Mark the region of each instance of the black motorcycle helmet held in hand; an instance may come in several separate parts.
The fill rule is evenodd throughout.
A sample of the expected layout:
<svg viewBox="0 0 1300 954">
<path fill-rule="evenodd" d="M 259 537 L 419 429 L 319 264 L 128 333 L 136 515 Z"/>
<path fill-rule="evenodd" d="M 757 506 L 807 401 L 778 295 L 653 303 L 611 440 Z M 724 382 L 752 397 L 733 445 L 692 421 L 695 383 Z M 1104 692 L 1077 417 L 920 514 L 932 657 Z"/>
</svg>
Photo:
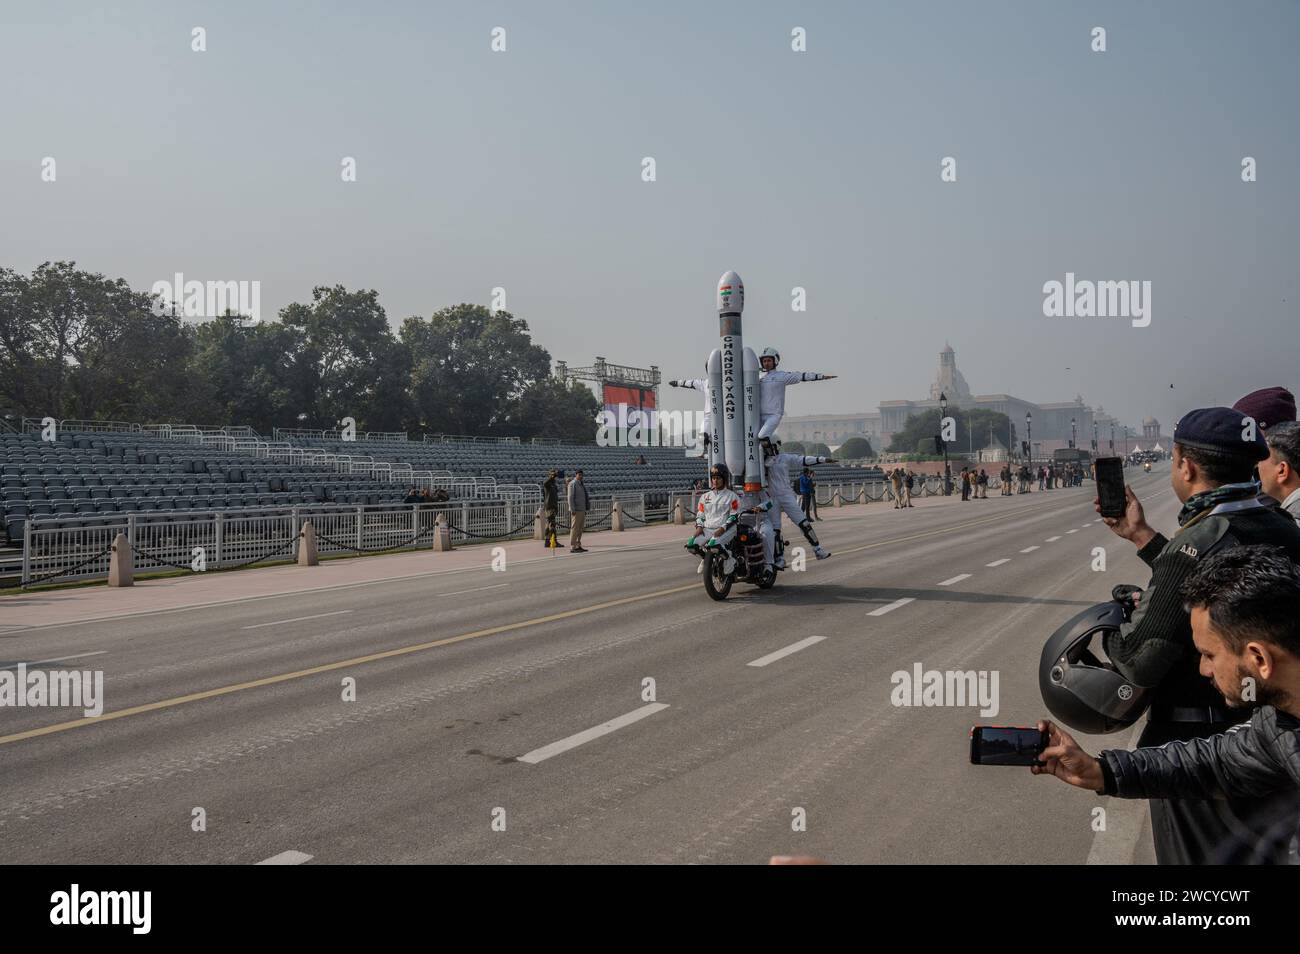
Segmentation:
<svg viewBox="0 0 1300 954">
<path fill-rule="evenodd" d="M 1101 659 L 1089 649 L 1094 639 L 1100 641 L 1107 633 L 1118 631 L 1131 612 L 1131 606 L 1113 599 L 1086 609 L 1067 621 L 1046 642 L 1040 659 L 1039 674 L 1040 691 L 1047 708 L 1060 723 L 1086 734 L 1104 734 L 1118 731 L 1135 723 L 1150 703 L 1150 690 L 1134 685 L 1115 669 L 1113 663 Z"/>
</svg>

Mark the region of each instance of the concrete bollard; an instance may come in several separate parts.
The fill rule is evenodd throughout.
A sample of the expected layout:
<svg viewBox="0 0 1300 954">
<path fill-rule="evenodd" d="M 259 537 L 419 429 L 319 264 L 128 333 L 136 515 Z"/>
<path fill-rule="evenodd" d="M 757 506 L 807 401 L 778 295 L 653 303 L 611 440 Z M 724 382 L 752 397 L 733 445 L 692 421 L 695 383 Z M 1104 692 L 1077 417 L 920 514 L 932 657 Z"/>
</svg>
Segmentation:
<svg viewBox="0 0 1300 954">
<path fill-rule="evenodd" d="M 615 531 L 623 531 L 624 529 L 621 505 L 617 500 L 612 503 L 611 518 L 611 529 Z"/>
<path fill-rule="evenodd" d="M 835 488 L 833 506 L 837 508 L 843 507 L 844 503 L 843 498 L 843 488 L 841 484 Z"/>
<path fill-rule="evenodd" d="M 440 512 L 435 519 L 432 548 L 436 552 L 450 552 L 452 548 L 451 528 L 443 522 L 443 516 Z"/>
<path fill-rule="evenodd" d="M 108 581 L 108 585 L 112 587 L 125 587 L 133 585 L 133 553 L 131 545 L 124 533 L 119 532 L 116 536 L 112 545 Z"/>
<path fill-rule="evenodd" d="M 544 523 L 543 510 L 539 507 L 535 513 L 535 521 L 534 525 L 533 540 L 544 540 Z"/>
<path fill-rule="evenodd" d="M 316 566 L 320 563 L 317 550 L 316 533 L 313 523 L 309 519 L 303 523 L 300 533 L 297 558 L 297 566 Z"/>
<path fill-rule="evenodd" d="M 682 501 L 679 499 L 675 501 L 673 511 L 672 522 L 676 525 L 685 525 L 685 515 Z"/>
</svg>

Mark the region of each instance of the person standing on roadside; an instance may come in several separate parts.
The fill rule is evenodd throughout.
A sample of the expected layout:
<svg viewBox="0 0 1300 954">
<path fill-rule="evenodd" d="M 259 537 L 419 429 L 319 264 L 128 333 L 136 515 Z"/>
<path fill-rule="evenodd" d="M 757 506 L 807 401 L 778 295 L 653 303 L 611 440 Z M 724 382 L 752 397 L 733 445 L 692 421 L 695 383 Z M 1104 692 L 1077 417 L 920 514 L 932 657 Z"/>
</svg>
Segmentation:
<svg viewBox="0 0 1300 954">
<path fill-rule="evenodd" d="M 545 519 L 544 544 L 545 548 L 564 547 L 558 541 L 556 526 L 558 507 L 558 480 L 561 472 L 551 470 L 542 486 L 543 510 Z"/>
<path fill-rule="evenodd" d="M 587 552 L 581 545 L 586 516 L 590 506 L 590 497 L 584 481 L 583 469 L 579 468 L 575 472 L 574 478 L 568 485 L 566 493 L 571 520 L 571 536 L 570 543 L 571 553 L 583 553 Z"/>
</svg>

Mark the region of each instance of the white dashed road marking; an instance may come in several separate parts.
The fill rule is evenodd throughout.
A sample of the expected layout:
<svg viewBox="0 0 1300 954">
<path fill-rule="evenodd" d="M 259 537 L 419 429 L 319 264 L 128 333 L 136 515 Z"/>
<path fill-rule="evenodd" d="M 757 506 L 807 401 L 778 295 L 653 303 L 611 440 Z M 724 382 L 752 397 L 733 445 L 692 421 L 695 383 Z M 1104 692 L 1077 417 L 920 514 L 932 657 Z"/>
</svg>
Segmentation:
<svg viewBox="0 0 1300 954">
<path fill-rule="evenodd" d="M 937 584 L 940 586 L 948 586 L 969 578 L 972 574 L 964 573 L 950 578 Z"/>
<path fill-rule="evenodd" d="M 1067 534 L 1072 534 L 1078 532 L 1077 528 L 1075 529 L 1071 529 L 1066 531 Z"/>
<path fill-rule="evenodd" d="M 1032 552 L 1040 548 L 1037 544 L 1023 549 L 1018 552 L 1024 554 Z"/>
<path fill-rule="evenodd" d="M 986 564 L 986 567 L 993 568 L 1009 562 L 1009 558 L 1003 558 Z"/>
<path fill-rule="evenodd" d="M 812 636 L 792 644 L 781 649 L 752 661 L 746 664 L 751 667 L 762 667 L 824 640 L 824 636 Z"/>
<path fill-rule="evenodd" d="M 866 614 L 874 617 L 882 616 L 914 601 L 914 598 L 902 598 L 891 603 L 880 607 Z"/>
<path fill-rule="evenodd" d="M 352 613 L 352 610 L 341 610 L 332 612 L 317 614 L 289 619 L 262 623 L 242 627 L 243 630 L 248 630 L 265 627 L 322 618 Z"/>
<path fill-rule="evenodd" d="M 257 863 L 257 865 L 299 865 L 311 860 L 313 856 L 299 851 L 290 850 L 281 853 Z"/>
<path fill-rule="evenodd" d="M 1045 542 L 1054 542 L 1062 538 L 1058 535 L 1047 539 Z"/>
<path fill-rule="evenodd" d="M 536 764 L 645 718 L 667 708 L 668 704 L 658 703 L 651 703 L 626 714 L 548 745 L 531 751 L 519 757 L 519 761 L 531 764 Z"/>
<path fill-rule="evenodd" d="M 43 659 L 22 663 L 13 663 L 0 665 L 0 670 L 14 669 L 19 665 L 24 665 L 28 667 L 44 664 L 97 655 L 106 654 L 108 651 L 94 651 L 90 652 L 82 653 L 65 656 Z"/>
</svg>

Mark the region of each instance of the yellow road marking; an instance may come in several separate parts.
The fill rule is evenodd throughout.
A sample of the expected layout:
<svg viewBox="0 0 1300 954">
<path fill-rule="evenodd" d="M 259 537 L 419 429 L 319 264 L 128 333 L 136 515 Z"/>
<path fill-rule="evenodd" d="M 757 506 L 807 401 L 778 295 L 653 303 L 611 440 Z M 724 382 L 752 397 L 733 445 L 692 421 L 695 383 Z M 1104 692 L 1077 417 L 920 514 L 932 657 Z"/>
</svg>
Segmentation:
<svg viewBox="0 0 1300 954">
<path fill-rule="evenodd" d="M 474 631 L 446 638 L 378 652 L 286 673 L 161 700 L 107 713 L 100 716 L 58 723 L 0 737 L 0 745 L 67 731 L 143 713 L 171 708 L 185 704 L 288 681 L 390 658 L 394 658 L 465 641 L 575 617 L 610 608 L 696 589 L 699 583 L 685 585 L 626 597 L 535 618 Z M 1054 505 L 1045 503 L 1010 514 L 1003 514 L 837 551 L 841 553 L 857 552 L 982 525 Z"/>
<path fill-rule="evenodd" d="M 54 724 L 0 737 L 0 745 L 74 729 L 152 711 L 156 711 L 254 688 L 272 685 L 339 669 L 402 656 L 442 646 L 569 618 L 613 607 L 696 589 L 699 583 L 691 584 L 617 599 L 518 622 L 488 628 L 428 642 L 387 650 L 295 671 L 157 701 L 107 713 L 100 716 Z"/>
</svg>

